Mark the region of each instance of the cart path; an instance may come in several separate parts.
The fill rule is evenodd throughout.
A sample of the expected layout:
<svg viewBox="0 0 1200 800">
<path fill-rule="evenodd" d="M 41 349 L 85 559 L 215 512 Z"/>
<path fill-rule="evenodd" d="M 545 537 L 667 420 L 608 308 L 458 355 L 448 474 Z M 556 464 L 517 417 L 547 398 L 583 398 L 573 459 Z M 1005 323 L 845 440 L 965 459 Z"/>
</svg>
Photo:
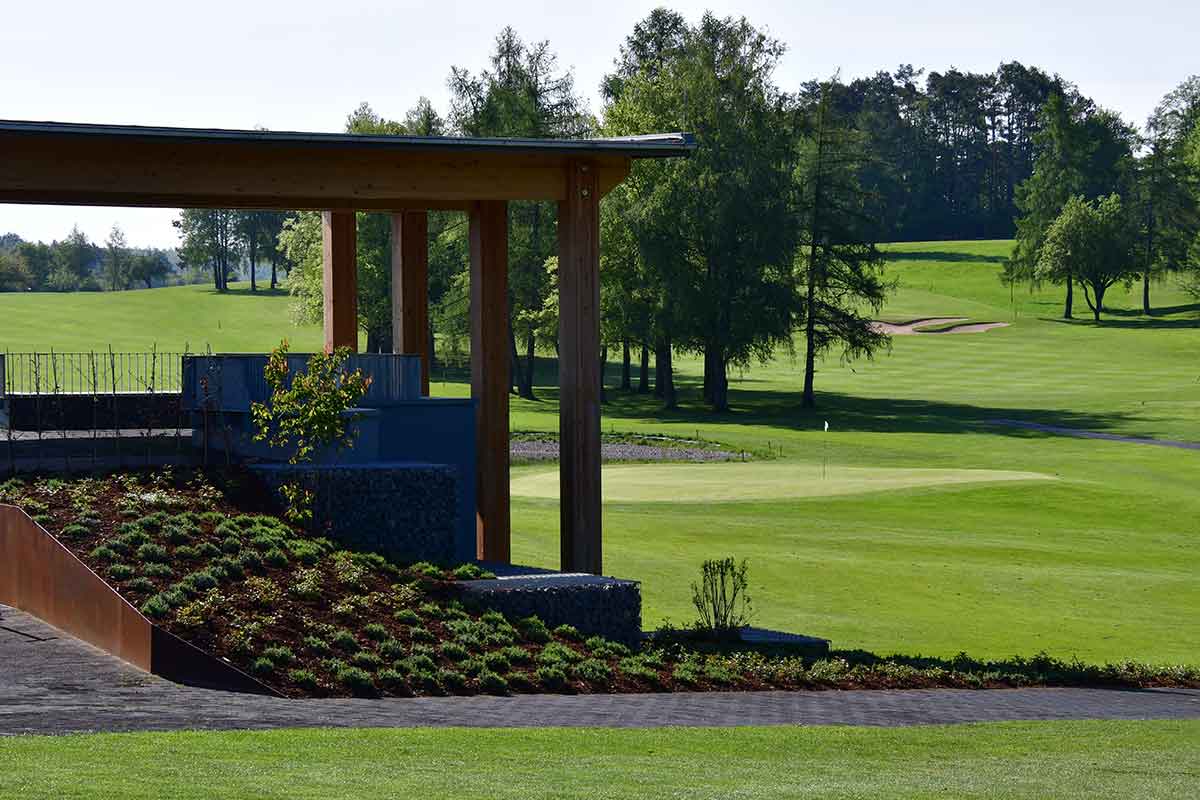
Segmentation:
<svg viewBox="0 0 1200 800">
<path fill-rule="evenodd" d="M 1200 450 L 1200 442 L 1193 442 L 1134 437 L 1055 426 L 1009 419 L 988 420 L 988 424 L 1011 427 L 1015 427 L 1055 434 L 1083 438 L 1175 448 L 1179 449 Z"/>
<path fill-rule="evenodd" d="M 373 700 L 357 699 L 293 700 L 236 694 L 179 686 L 140 671 L 21 612 L 0 605 L 0 735 L 134 731 L 263 729 L 297 727 L 623 727 L 773 725 L 779 724 L 895 726 L 1024 720 L 1119 719 L 1200 719 L 1200 690 L 1142 690 L 1067 689 L 844 691 L 614 695 L 422 698 Z"/>
</svg>

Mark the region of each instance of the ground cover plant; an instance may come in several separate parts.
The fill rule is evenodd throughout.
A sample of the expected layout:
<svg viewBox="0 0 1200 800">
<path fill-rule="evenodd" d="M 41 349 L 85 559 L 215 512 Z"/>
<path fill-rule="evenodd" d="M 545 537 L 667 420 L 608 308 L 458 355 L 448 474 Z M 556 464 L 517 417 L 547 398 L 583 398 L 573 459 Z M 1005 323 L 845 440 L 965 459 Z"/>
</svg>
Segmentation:
<svg viewBox="0 0 1200 800">
<path fill-rule="evenodd" d="M 551 630 L 537 618 L 510 619 L 497 612 L 462 606 L 453 582 L 487 575 L 474 565 L 395 564 L 376 554 L 341 550 L 330 540 L 308 536 L 253 500 L 266 496 L 246 473 L 159 470 L 92 476 L 17 478 L 0 484 L 0 500 L 23 508 L 157 624 L 291 696 L 436 694 L 937 687 L 981 688 L 1038 685 L 1200 686 L 1200 669 L 1132 663 L 1093 665 L 1044 657 L 995 661 L 878 657 L 866 652 L 836 652 L 818 661 L 785 649 L 741 645 L 723 629 L 716 638 L 665 628 L 641 649 L 583 634 L 567 624 Z M 745 567 L 713 561 L 707 583 L 718 573 L 744 589 Z"/>
<path fill-rule="evenodd" d="M 648 796 L 701 798 L 868 797 L 1040 798 L 1181 798 L 1193 795 L 1200 723 L 1195 721 L 1089 722 L 1034 722 L 892 728 L 770 726 L 766 727 L 625 729 L 356 729 L 110 734 L 57 737 L 0 737 L 0 796 L 84 800 L 111 798 L 302 798 L 316 800 L 403 796 L 430 798 L 644 798 Z"/>
</svg>

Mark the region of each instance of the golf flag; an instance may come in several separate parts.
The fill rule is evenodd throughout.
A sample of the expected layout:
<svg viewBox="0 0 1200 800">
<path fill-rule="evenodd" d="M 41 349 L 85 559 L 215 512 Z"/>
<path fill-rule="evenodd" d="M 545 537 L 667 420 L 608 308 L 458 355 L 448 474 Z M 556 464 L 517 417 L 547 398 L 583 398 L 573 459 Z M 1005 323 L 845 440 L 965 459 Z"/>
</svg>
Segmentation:
<svg viewBox="0 0 1200 800">
<path fill-rule="evenodd" d="M 824 423 L 824 431 L 828 433 L 829 427 L 829 422 L 826 420 Z"/>
</svg>

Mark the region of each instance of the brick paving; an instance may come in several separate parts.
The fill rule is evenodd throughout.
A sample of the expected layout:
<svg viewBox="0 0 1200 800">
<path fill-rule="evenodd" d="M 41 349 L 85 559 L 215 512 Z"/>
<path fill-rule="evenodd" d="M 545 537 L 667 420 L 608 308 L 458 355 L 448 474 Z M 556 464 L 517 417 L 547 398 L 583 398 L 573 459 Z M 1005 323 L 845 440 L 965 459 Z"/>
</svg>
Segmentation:
<svg viewBox="0 0 1200 800">
<path fill-rule="evenodd" d="M 562 696 L 462 697 L 370 700 L 358 699 L 289 700 L 227 693 L 175 685 L 140 671 L 21 612 L 0 605 L 0 735 L 196 729 L 264 729 L 286 727 L 400 727 L 425 726 L 508 727 L 621 727 L 825 724 L 892 726 L 1019 720 L 1114 719 L 1200 719 L 1200 690 L 1142 690 L 1067 689 L 843 691 Z"/>
</svg>

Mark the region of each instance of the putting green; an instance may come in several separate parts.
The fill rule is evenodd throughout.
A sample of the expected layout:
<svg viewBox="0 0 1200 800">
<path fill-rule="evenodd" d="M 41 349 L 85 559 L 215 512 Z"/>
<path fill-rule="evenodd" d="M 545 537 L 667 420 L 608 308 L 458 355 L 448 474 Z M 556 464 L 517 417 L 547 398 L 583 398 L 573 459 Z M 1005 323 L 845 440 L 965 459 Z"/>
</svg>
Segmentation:
<svg viewBox="0 0 1200 800">
<path fill-rule="evenodd" d="M 1035 472 L 976 469 L 944 469 L 829 466 L 825 471 L 820 464 L 772 462 L 735 463 L 606 465 L 603 469 L 602 494 L 605 502 L 721 502 L 833 496 L 916 488 L 995 482 L 1054 480 L 1053 476 Z M 540 471 L 513 478 L 510 491 L 514 496 L 553 499 L 559 495 L 559 476 L 557 471 Z"/>
</svg>

